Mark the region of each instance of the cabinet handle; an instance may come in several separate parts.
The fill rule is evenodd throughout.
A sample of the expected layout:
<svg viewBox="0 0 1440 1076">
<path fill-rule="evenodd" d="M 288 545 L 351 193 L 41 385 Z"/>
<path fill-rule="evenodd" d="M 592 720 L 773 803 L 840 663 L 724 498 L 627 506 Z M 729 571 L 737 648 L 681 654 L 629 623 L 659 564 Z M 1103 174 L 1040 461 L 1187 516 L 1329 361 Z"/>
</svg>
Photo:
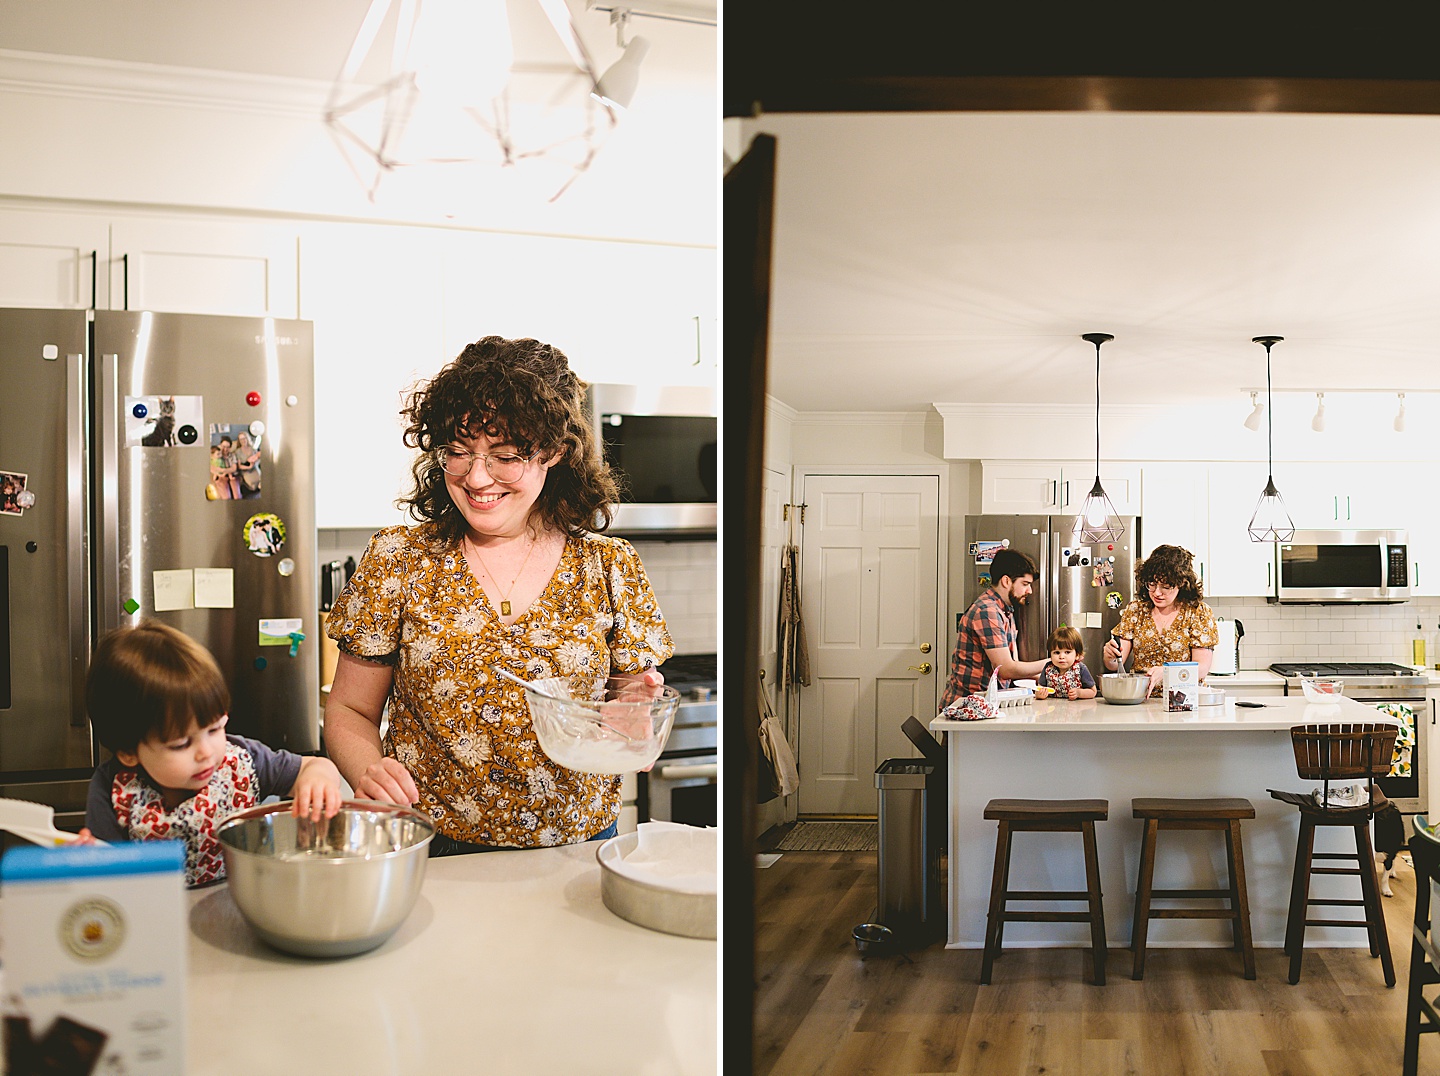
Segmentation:
<svg viewBox="0 0 1440 1076">
<path fill-rule="evenodd" d="M 1064 507 L 1068 508 L 1070 504 L 1070 498 L 1069 489 L 1070 483 L 1067 479 L 1064 483 Z"/>
<path fill-rule="evenodd" d="M 98 249 L 90 255 L 92 262 L 91 280 L 92 290 L 92 296 L 90 308 L 95 310 L 97 299 L 97 282 L 98 260 Z"/>
<path fill-rule="evenodd" d="M 1051 506 L 1059 507 L 1058 496 L 1059 496 L 1058 481 L 1056 480 L 1052 480 L 1052 494 L 1049 502 Z"/>
<path fill-rule="evenodd" d="M 1272 566 L 1268 561 L 1266 567 L 1267 577 L 1266 588 L 1268 597 L 1268 591 L 1270 590 L 1272 585 L 1271 580 L 1272 570 Z"/>
<path fill-rule="evenodd" d="M 1346 520 L 1349 521 L 1351 520 L 1351 498 L 1347 495 L 1346 501 L 1347 503 Z"/>
<path fill-rule="evenodd" d="M 1338 506 L 1338 495 L 1332 496 L 1333 507 L 1332 509 L 1334 521 L 1339 521 Z"/>
<path fill-rule="evenodd" d="M 122 290 L 123 304 L 122 309 L 128 311 L 128 252 L 122 256 L 122 269 L 123 291 Z"/>
<path fill-rule="evenodd" d="M 928 674 L 932 671 L 933 665 L 929 662 L 924 662 L 918 666 L 908 666 L 907 669 L 917 671 L 923 674 Z"/>
</svg>

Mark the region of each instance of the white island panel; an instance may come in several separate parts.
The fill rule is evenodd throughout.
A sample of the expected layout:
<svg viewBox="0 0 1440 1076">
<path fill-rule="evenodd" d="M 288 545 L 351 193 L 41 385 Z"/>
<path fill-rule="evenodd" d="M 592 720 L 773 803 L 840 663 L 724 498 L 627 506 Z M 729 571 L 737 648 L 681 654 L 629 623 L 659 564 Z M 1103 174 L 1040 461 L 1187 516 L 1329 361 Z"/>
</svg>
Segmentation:
<svg viewBox="0 0 1440 1076">
<path fill-rule="evenodd" d="M 1129 946 L 1142 827 L 1130 814 L 1134 797 L 1247 797 L 1258 816 L 1243 823 L 1243 843 L 1253 938 L 1258 947 L 1282 947 L 1298 829 L 1297 809 L 1270 797 L 1267 790 L 1310 791 L 1296 774 L 1289 729 L 1297 724 L 1387 721 L 1372 708 L 1342 697 L 1335 705 L 1315 705 L 1299 697 L 1255 698 L 1262 708 L 1237 707 L 1233 696 L 1223 706 L 1171 714 L 1157 701 L 1123 707 L 1094 700 L 1047 700 L 1001 710 L 998 718 L 982 721 L 932 720 L 931 730 L 946 737 L 948 767 L 948 946 L 959 948 L 983 948 L 998 823 L 983 819 L 984 806 L 993 798 L 1105 798 L 1110 804 L 1109 820 L 1096 826 L 1108 944 L 1115 949 Z M 1011 889 L 1084 890 L 1082 842 L 1075 833 L 1018 833 L 1012 846 Z M 1213 888 L 1225 877 L 1224 840 L 1217 833 L 1168 831 L 1158 838 L 1156 888 Z M 1147 943 L 1152 947 L 1230 944 L 1229 924 L 1220 920 L 1152 920 Z M 1089 946 L 1086 923 L 1006 923 L 1005 946 Z M 1310 927 L 1306 946 L 1354 946 L 1366 944 L 1363 930 Z M 1314 878 L 1310 895 L 1360 896 L 1357 878 Z M 1352 830 L 1340 828 L 1317 831 L 1316 851 L 1353 851 Z M 1047 904 L 1052 909 L 1084 905 Z"/>
<path fill-rule="evenodd" d="M 498 852 L 432 859 L 416 907 L 394 936 L 372 952 L 345 959 L 321 960 L 288 956 L 259 943 L 240 915 L 225 885 L 190 893 L 189 1068 L 193 1076 L 242 1072 L 379 1073 L 424 1076 L 445 1073 L 715 1074 L 718 1062 L 717 943 L 650 931 L 615 916 L 602 904 L 595 842 L 557 848 Z"/>
</svg>

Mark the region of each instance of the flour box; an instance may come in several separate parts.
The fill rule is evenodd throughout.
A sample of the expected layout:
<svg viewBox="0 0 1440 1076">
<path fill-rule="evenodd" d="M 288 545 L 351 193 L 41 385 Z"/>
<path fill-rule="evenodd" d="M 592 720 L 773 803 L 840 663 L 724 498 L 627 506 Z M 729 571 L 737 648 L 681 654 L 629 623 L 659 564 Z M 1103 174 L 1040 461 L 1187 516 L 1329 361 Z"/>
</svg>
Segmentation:
<svg viewBox="0 0 1440 1076">
<path fill-rule="evenodd" d="M 5 1070 L 10 1073 L 124 1073 L 128 1076 L 180 1076 L 185 1072 L 187 915 L 183 874 L 184 844 L 176 840 L 99 846 L 11 849 L 0 862 L 0 1015 L 3 1019 Z"/>
<path fill-rule="evenodd" d="M 1194 661 L 1166 662 L 1163 666 L 1163 688 L 1167 711 L 1193 711 L 1197 709 L 1200 689 L 1198 663 Z"/>
</svg>

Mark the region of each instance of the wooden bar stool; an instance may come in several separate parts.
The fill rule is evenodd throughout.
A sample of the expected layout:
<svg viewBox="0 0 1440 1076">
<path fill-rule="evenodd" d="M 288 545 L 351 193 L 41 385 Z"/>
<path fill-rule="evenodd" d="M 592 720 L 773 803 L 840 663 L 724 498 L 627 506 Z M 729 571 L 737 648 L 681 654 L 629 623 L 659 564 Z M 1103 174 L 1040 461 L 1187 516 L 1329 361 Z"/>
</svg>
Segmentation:
<svg viewBox="0 0 1440 1076">
<path fill-rule="evenodd" d="M 1256 975 L 1244 866 L 1241 820 L 1256 818 L 1254 806 L 1245 798 L 1136 798 L 1132 800 L 1132 816 L 1145 822 L 1137 885 L 1132 944 L 1134 955 L 1133 980 L 1143 979 L 1149 921 L 1153 918 L 1231 919 L 1234 947 L 1241 952 L 1244 978 L 1254 980 Z M 1157 833 L 1164 830 L 1217 830 L 1225 833 L 1229 883 L 1225 889 L 1154 889 L 1153 884 Z M 1151 909 L 1151 899 L 1229 899 L 1227 908 L 1188 907 Z"/>
<path fill-rule="evenodd" d="M 1432 929 L 1431 886 L 1440 883 L 1440 844 L 1429 829 L 1413 823 L 1414 833 L 1408 841 L 1415 869 L 1416 889 L 1402 1074 L 1406 1076 L 1418 1076 L 1420 1035 L 1440 1032 L 1440 1013 L 1436 1007 L 1440 997 L 1425 998 L 1423 990 L 1440 982 L 1440 953 L 1437 949 L 1440 933 Z"/>
<path fill-rule="evenodd" d="M 1376 808 L 1384 802 L 1383 792 L 1377 802 L 1374 778 L 1386 775 L 1390 770 L 1397 727 L 1391 724 L 1339 724 L 1295 726 L 1290 730 L 1299 778 L 1322 781 L 1322 796 L 1328 805 L 1330 782 L 1366 780 L 1368 796 L 1363 804 L 1352 807 L 1333 807 L 1316 802 L 1314 795 L 1267 790 L 1272 797 L 1298 807 L 1300 820 L 1284 951 L 1290 958 L 1289 983 L 1299 983 L 1306 926 L 1362 927 L 1367 932 L 1371 957 L 1380 956 L 1386 986 L 1393 987 L 1396 980 L 1377 883 L 1369 828 Z M 1359 875 L 1362 899 L 1321 899 L 1309 897 L 1311 874 Z M 1355 853 L 1316 853 L 1313 849 L 1316 828 L 1339 825 L 1354 830 Z M 1310 919 L 1309 907 L 1363 907 L 1365 919 Z M 1345 867 L 1313 866 L 1315 860 L 1351 862 Z"/>
<path fill-rule="evenodd" d="M 1108 801 L 1101 799 L 1048 800 L 993 799 L 985 806 L 984 819 L 999 821 L 995 861 L 980 982 L 989 985 L 994 961 L 1001 951 L 1004 922 L 1090 922 L 1095 985 L 1105 984 L 1106 939 L 1094 823 L 1108 819 Z M 1016 891 L 1008 889 L 1012 836 L 1015 831 L 1080 832 L 1083 837 L 1087 889 L 1082 891 Z M 1087 911 L 1010 911 L 1006 905 L 1011 901 L 1087 901 Z"/>
</svg>

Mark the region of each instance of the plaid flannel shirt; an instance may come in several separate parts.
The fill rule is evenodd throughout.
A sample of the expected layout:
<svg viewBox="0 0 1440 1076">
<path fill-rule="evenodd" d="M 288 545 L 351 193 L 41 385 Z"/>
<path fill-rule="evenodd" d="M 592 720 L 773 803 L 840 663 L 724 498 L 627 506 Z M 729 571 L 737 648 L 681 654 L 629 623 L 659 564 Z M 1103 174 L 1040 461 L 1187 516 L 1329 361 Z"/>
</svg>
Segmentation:
<svg viewBox="0 0 1440 1076">
<path fill-rule="evenodd" d="M 994 668 L 985 651 L 991 648 L 1004 648 L 1014 656 L 1017 634 L 1013 612 L 992 587 L 986 590 L 972 605 L 962 617 L 941 707 L 967 695 L 985 691 Z M 1001 679 L 1000 687 L 1009 686 L 1009 681 Z"/>
</svg>

